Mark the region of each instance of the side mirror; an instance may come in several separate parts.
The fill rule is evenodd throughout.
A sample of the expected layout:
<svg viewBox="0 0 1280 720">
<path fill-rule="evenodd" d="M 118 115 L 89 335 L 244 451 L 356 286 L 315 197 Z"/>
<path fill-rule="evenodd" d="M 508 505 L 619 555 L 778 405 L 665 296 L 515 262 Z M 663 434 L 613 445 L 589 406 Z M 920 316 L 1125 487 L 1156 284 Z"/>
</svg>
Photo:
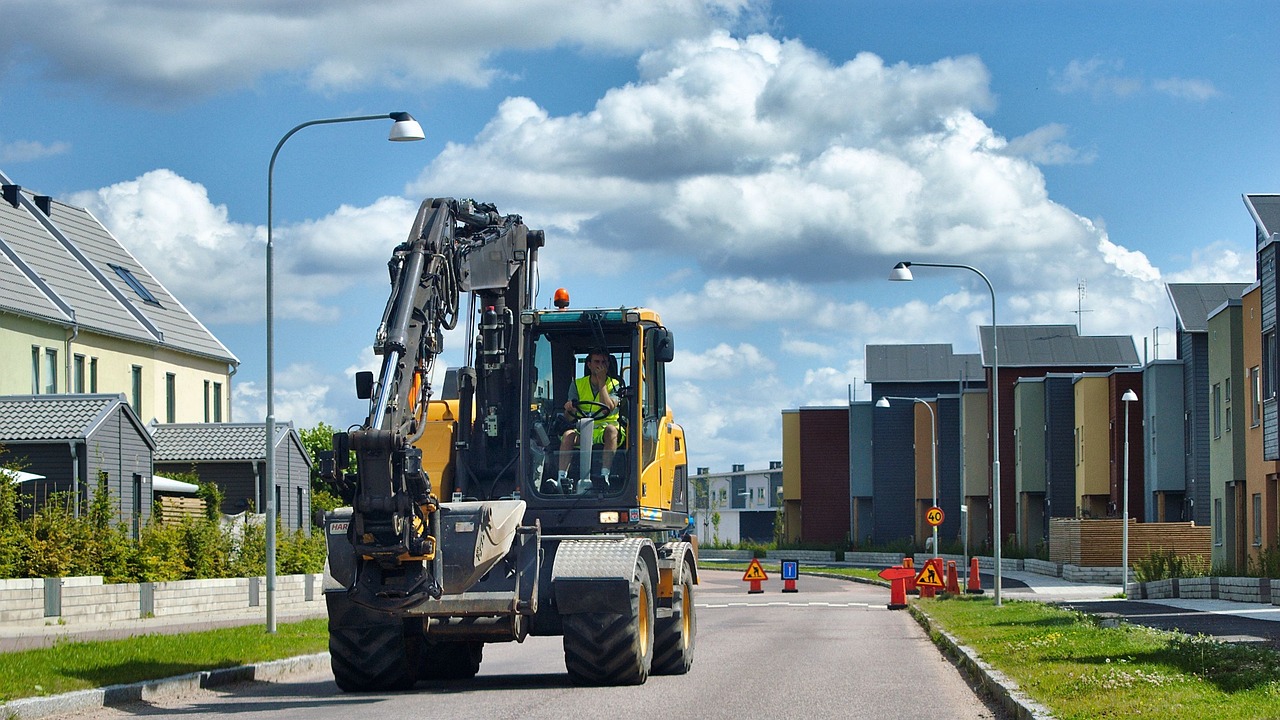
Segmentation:
<svg viewBox="0 0 1280 720">
<path fill-rule="evenodd" d="M 373 383 L 373 373 L 369 371 L 360 371 L 355 374 L 356 392 L 357 398 L 363 400 L 367 400 L 372 397 Z"/>
<path fill-rule="evenodd" d="M 655 332 L 659 333 L 655 346 L 657 356 L 656 361 L 664 363 L 670 363 L 674 358 L 675 347 L 673 335 L 669 329 L 663 328 L 658 328 Z"/>
</svg>

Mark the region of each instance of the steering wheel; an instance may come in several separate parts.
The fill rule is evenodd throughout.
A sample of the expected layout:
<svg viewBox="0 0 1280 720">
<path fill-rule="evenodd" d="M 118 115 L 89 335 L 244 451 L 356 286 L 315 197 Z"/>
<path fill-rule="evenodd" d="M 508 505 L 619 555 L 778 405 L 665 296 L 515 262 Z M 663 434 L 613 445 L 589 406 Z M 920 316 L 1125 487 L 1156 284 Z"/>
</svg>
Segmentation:
<svg viewBox="0 0 1280 720">
<path fill-rule="evenodd" d="M 582 399 L 575 401 L 574 407 L 577 418 L 589 418 L 593 420 L 602 420 L 612 414 L 613 410 L 602 403 L 595 401 Z"/>
</svg>

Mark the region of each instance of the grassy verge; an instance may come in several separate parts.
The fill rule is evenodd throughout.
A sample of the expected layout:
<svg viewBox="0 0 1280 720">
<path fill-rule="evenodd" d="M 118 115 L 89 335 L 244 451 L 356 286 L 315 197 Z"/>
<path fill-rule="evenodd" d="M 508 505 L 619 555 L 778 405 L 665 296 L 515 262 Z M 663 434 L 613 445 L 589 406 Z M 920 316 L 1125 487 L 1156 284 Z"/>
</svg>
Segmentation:
<svg viewBox="0 0 1280 720">
<path fill-rule="evenodd" d="M 314 619 L 299 622 L 280 624 L 275 635 L 269 634 L 259 625 L 228 628 L 178 635 L 148 635 L 120 640 L 84 642 L 59 642 L 52 647 L 4 654 L 0 658 L 0 702 L 27 697 L 51 695 L 98 687 L 171 677 L 206 670 L 224 668 L 321 652 L 327 649 L 327 619 Z"/>
<path fill-rule="evenodd" d="M 989 598 L 939 596 L 935 599 L 916 599 L 912 601 L 939 626 L 1017 683 L 1022 690 L 1063 720 L 1130 717 L 1247 719 L 1280 716 L 1280 653 L 1269 648 L 1227 643 L 1126 624 L 1104 628 L 1091 616 L 1042 603 L 1007 601 L 997 608 Z"/>
</svg>

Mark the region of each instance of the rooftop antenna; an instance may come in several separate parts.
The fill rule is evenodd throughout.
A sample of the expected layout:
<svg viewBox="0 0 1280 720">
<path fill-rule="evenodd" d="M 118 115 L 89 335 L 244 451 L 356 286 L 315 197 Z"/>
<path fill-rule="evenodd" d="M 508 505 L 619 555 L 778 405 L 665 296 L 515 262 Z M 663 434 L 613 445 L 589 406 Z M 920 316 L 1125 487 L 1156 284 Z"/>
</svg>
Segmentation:
<svg viewBox="0 0 1280 720">
<path fill-rule="evenodd" d="M 1083 309 L 1083 303 L 1086 293 L 1086 280 L 1081 277 L 1078 281 L 1078 306 L 1076 311 L 1072 311 L 1077 315 L 1077 326 L 1078 334 L 1083 335 L 1082 324 L 1083 313 L 1092 311 Z"/>
</svg>

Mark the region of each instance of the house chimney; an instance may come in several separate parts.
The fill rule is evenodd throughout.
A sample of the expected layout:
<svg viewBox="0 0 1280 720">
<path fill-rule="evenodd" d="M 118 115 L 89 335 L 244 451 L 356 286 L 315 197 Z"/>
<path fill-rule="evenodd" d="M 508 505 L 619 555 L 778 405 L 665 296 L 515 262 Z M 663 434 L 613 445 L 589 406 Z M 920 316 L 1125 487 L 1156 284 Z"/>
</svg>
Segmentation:
<svg viewBox="0 0 1280 720">
<path fill-rule="evenodd" d="M 733 464 L 732 467 L 732 472 L 743 472 L 745 468 L 744 464 Z"/>
<path fill-rule="evenodd" d="M 51 205 L 52 197 L 45 195 L 34 195 L 34 201 L 38 209 L 47 217 L 51 216 Z"/>
<path fill-rule="evenodd" d="M 782 466 L 782 461 L 769 461 L 769 469 L 773 470 L 774 469 L 780 469 Z"/>
<path fill-rule="evenodd" d="M 21 188 L 21 186 L 15 184 L 11 185 L 7 184 L 2 186 L 2 191 L 3 199 L 16 208 L 19 206 L 19 195 Z"/>
<path fill-rule="evenodd" d="M 696 475 L 705 475 L 709 474 L 709 467 L 698 467 L 696 471 Z"/>
</svg>

